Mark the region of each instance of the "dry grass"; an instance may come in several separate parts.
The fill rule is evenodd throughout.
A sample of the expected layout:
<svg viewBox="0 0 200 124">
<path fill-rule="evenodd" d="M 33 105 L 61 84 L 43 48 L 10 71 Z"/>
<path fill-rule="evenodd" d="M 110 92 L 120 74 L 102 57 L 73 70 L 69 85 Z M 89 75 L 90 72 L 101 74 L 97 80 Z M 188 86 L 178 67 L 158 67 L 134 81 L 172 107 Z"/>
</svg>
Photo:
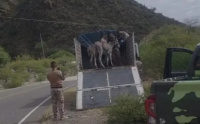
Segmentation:
<svg viewBox="0 0 200 124">
<path fill-rule="evenodd" d="M 67 89 L 64 91 L 65 107 L 65 111 L 66 109 L 67 108 L 71 110 L 75 110 L 76 104 L 76 88 L 74 87 L 72 88 Z M 49 107 L 46 111 L 44 115 L 40 118 L 39 122 L 42 124 L 50 124 L 54 123 L 52 121 L 52 109 L 50 105 Z"/>
<path fill-rule="evenodd" d="M 65 103 L 65 107 L 70 110 L 75 110 L 76 108 L 76 88 L 74 87 L 66 90 L 65 89 L 64 95 Z"/>
<path fill-rule="evenodd" d="M 45 113 L 41 118 L 39 121 L 41 124 L 51 124 L 50 119 L 51 121 L 52 115 L 50 111 L 50 107 L 48 110 L 50 112 L 45 112 Z"/>
<path fill-rule="evenodd" d="M 148 79 L 150 80 L 144 81 L 142 82 L 144 90 L 146 95 L 148 96 L 150 93 L 151 83 L 152 85 L 153 80 Z"/>
</svg>

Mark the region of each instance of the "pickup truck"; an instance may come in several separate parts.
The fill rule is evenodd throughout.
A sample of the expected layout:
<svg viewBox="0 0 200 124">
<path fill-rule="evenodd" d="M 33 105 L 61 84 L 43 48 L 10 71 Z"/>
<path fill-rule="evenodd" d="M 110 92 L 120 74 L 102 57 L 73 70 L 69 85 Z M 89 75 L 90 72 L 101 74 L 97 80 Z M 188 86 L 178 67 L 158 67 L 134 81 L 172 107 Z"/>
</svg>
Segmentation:
<svg viewBox="0 0 200 124">
<path fill-rule="evenodd" d="M 154 81 L 151 86 L 151 95 L 146 98 L 145 105 L 145 109 L 148 116 L 148 124 L 200 124 L 200 44 L 198 44 L 193 52 L 191 50 L 180 48 L 167 48 L 166 55 L 165 64 L 164 69 L 163 80 Z"/>
<path fill-rule="evenodd" d="M 87 48 L 90 44 L 94 44 L 95 42 L 100 40 L 104 34 L 109 34 L 111 33 L 116 34 L 116 31 L 112 30 L 101 30 L 99 31 L 90 32 L 86 33 L 83 33 L 77 36 L 74 40 L 76 57 L 77 71 L 78 71 L 77 78 L 77 92 L 76 109 L 79 110 L 107 106 L 114 103 L 115 99 L 120 95 L 126 94 L 130 94 L 137 95 L 144 92 L 141 82 L 137 67 L 136 66 L 136 59 L 139 54 L 137 45 L 134 40 L 134 33 L 124 41 L 125 45 L 120 47 L 121 49 L 121 60 L 123 65 L 119 66 L 115 66 L 106 68 L 95 69 L 91 66 L 89 57 L 87 53 Z"/>
</svg>

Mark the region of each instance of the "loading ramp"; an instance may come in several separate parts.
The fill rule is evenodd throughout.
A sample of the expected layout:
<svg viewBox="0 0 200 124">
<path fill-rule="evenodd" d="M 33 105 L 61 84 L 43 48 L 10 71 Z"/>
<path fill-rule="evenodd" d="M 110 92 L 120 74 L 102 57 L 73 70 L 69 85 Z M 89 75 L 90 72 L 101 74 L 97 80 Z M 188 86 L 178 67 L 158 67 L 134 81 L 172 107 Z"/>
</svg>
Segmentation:
<svg viewBox="0 0 200 124">
<path fill-rule="evenodd" d="M 144 92 L 143 87 L 141 83 L 140 77 L 136 66 L 129 67 L 131 66 L 123 67 L 125 66 L 122 67 L 115 67 L 111 69 L 93 70 L 78 72 L 78 76 L 77 97 L 77 102 L 76 107 L 78 110 L 85 109 L 107 106 L 113 104 L 116 98 L 121 95 L 127 95 L 129 94 L 134 95 L 143 94 Z"/>
</svg>

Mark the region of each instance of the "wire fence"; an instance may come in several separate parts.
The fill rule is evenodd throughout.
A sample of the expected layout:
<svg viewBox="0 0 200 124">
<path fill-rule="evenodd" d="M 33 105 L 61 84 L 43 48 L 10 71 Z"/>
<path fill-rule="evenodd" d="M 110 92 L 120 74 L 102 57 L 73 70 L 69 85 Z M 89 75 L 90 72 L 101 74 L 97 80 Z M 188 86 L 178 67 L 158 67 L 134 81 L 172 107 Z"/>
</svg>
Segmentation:
<svg viewBox="0 0 200 124">
<path fill-rule="evenodd" d="M 52 20 L 47 20 L 37 19 L 25 18 L 11 17 L 7 17 L 1 16 L 0 19 L 6 20 L 7 19 L 18 21 L 29 21 L 33 22 L 48 23 L 63 24 L 78 26 L 82 26 L 93 27 L 103 27 L 101 28 L 111 27 L 115 28 L 118 27 L 122 27 L 126 28 L 133 27 L 131 26 L 122 25 L 118 25 L 111 23 L 113 24 L 94 24 L 75 22 L 62 21 Z"/>
</svg>

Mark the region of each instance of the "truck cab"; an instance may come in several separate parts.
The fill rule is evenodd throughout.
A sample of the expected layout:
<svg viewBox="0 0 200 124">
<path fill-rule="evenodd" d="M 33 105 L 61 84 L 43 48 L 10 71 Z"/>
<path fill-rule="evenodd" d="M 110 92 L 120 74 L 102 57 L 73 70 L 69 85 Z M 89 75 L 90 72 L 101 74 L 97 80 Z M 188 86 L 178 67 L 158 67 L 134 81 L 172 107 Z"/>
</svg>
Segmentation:
<svg viewBox="0 0 200 124">
<path fill-rule="evenodd" d="M 148 116 L 148 124 L 200 124 L 200 106 L 199 108 L 200 102 L 200 44 L 198 44 L 194 51 L 182 48 L 167 48 L 166 55 L 163 77 L 163 80 L 154 81 L 151 86 L 151 95 L 146 99 L 145 104 L 145 109 Z"/>
</svg>

